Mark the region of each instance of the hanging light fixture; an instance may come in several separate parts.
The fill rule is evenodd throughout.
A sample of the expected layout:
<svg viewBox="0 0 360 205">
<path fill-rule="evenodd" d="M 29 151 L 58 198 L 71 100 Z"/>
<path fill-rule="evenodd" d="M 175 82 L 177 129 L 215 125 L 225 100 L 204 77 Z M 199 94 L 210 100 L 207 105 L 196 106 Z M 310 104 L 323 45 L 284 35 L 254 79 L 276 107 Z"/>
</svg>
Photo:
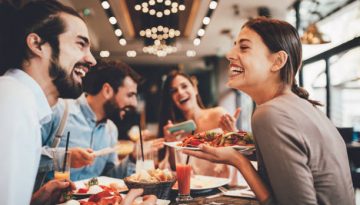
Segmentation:
<svg viewBox="0 0 360 205">
<path fill-rule="evenodd" d="M 314 24 L 310 24 L 307 28 L 302 37 L 301 38 L 301 42 L 304 44 L 322 44 L 329 43 L 331 42 L 329 38 L 319 31 L 316 25 Z"/>
</svg>

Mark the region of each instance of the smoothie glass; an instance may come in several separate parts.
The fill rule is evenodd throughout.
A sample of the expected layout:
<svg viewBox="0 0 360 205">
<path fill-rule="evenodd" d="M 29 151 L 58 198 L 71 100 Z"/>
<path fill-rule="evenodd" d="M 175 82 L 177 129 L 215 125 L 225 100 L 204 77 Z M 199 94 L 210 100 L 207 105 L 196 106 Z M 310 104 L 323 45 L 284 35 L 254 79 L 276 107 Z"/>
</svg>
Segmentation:
<svg viewBox="0 0 360 205">
<path fill-rule="evenodd" d="M 190 195 L 190 187 L 191 171 L 191 167 L 187 162 L 188 155 L 183 154 L 179 151 L 175 151 L 176 164 L 176 168 L 178 187 L 178 195 L 176 199 L 177 202 L 185 202 L 190 201 L 193 199 Z"/>
</svg>

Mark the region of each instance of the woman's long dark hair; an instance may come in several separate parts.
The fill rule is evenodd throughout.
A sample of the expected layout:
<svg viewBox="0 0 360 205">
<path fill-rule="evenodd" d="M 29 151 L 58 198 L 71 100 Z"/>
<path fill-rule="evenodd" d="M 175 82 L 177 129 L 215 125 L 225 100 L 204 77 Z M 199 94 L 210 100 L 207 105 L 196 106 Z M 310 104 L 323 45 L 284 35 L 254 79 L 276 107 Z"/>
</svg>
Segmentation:
<svg viewBox="0 0 360 205">
<path fill-rule="evenodd" d="M 163 137 L 164 133 L 163 132 L 163 127 L 167 124 L 168 120 L 170 120 L 175 123 L 177 122 L 181 122 L 186 120 L 181 110 L 178 108 L 176 106 L 172 99 L 171 91 L 171 87 L 172 83 L 176 76 L 181 76 L 185 77 L 195 88 L 197 85 L 195 81 L 188 75 L 182 72 L 178 71 L 171 71 L 167 76 L 165 81 L 163 85 L 162 91 L 159 120 L 158 135 L 159 137 Z M 205 107 L 201 99 L 199 93 L 196 97 L 197 102 L 200 108 L 205 108 Z M 159 155 L 159 159 L 163 158 L 165 153 L 162 150 Z"/>
<path fill-rule="evenodd" d="M 302 61 L 302 48 L 300 39 L 298 34 L 295 28 L 287 22 L 279 20 L 262 17 L 257 18 L 253 19 L 244 24 L 243 28 L 246 27 L 254 31 L 261 37 L 263 41 L 270 51 L 274 53 L 280 51 L 285 51 L 288 55 L 287 61 L 284 66 L 280 71 L 280 77 L 282 81 L 285 85 L 290 85 L 293 93 L 315 105 L 323 105 L 319 102 L 314 100 L 309 100 L 309 93 L 303 88 L 299 87 L 296 81 L 295 76 L 301 67 Z"/>
</svg>

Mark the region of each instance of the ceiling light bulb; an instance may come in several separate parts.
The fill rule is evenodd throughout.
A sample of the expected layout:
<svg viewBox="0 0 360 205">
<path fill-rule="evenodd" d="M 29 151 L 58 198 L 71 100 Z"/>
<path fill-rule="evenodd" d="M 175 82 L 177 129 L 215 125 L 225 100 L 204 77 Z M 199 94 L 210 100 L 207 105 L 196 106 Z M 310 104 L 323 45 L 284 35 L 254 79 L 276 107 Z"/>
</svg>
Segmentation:
<svg viewBox="0 0 360 205">
<path fill-rule="evenodd" d="M 104 9 L 109 9 L 110 7 L 110 3 L 109 5 L 108 1 L 103 1 L 101 4 Z"/>
<path fill-rule="evenodd" d="M 172 7 L 171 12 L 173 13 L 177 13 L 178 11 L 178 9 L 176 7 Z"/>
<path fill-rule="evenodd" d="M 163 31 L 163 26 L 159 25 L 157 28 L 158 31 Z"/>
<path fill-rule="evenodd" d="M 180 4 L 182 5 L 178 5 L 180 6 L 178 7 L 180 11 L 184 11 L 186 7 L 184 6 L 186 5 Z"/>
<path fill-rule="evenodd" d="M 171 1 L 169 0 L 165 0 L 165 2 L 164 2 L 166 6 L 170 6 L 171 5 Z"/>
<path fill-rule="evenodd" d="M 110 56 L 110 52 L 106 50 L 102 50 L 104 51 L 100 51 L 100 55 L 99 53 L 100 57 L 106 58 L 104 57 L 109 57 Z"/>
<path fill-rule="evenodd" d="M 147 2 L 143 2 L 142 5 L 142 7 L 148 7 L 148 6 Z"/>
<path fill-rule="evenodd" d="M 143 7 L 142 10 L 143 13 L 146 13 L 150 10 L 146 7 Z"/>
<path fill-rule="evenodd" d="M 142 29 L 139 33 L 139 35 L 143 37 L 144 35 L 145 37 L 146 32 L 143 30 Z"/>
<path fill-rule="evenodd" d="M 158 11 L 156 15 L 159 19 L 160 18 L 163 16 L 163 13 L 159 11 L 159 13 Z"/>
<path fill-rule="evenodd" d="M 122 38 L 119 40 L 119 44 L 123 46 L 125 46 L 127 42 L 126 41 L 124 38 Z"/>
<path fill-rule="evenodd" d="M 209 5 L 210 10 L 211 9 L 215 9 L 217 6 L 217 2 L 215 1 L 211 1 Z"/>
<path fill-rule="evenodd" d="M 208 25 L 210 22 L 210 18 L 206 16 L 205 18 L 204 16 L 203 23 L 203 24 Z"/>
<path fill-rule="evenodd" d="M 156 35 L 155 33 L 151 35 L 152 40 L 153 39 L 157 39 L 157 33 Z"/>
<path fill-rule="evenodd" d="M 197 33 L 199 37 L 200 35 L 201 37 L 205 34 L 205 30 L 201 28 L 202 29 L 199 29 Z"/>
<path fill-rule="evenodd" d="M 149 0 L 148 4 L 149 2 L 149 5 L 155 5 L 156 1 L 155 3 L 155 0 Z"/>
<path fill-rule="evenodd" d="M 180 36 L 180 34 L 181 34 L 179 30 L 176 30 L 175 32 L 175 36 Z"/>
<path fill-rule="evenodd" d="M 170 15 L 170 13 L 171 13 L 169 9 L 165 9 L 164 12 L 165 15 Z"/>
<path fill-rule="evenodd" d="M 155 9 L 150 9 L 149 14 L 151 15 L 155 15 L 156 12 Z"/>
<path fill-rule="evenodd" d="M 154 45 L 159 46 L 160 44 L 160 40 L 155 40 L 154 43 Z"/>
<path fill-rule="evenodd" d="M 109 18 L 109 22 L 114 25 L 114 24 L 118 23 L 117 22 L 116 18 L 112 16 L 112 17 Z"/>
<path fill-rule="evenodd" d="M 136 3 L 135 7 L 134 7 L 136 11 L 140 11 L 141 9 L 141 5 L 137 4 Z"/>
<path fill-rule="evenodd" d="M 157 0 L 158 3 L 162 3 L 164 1 L 162 0 Z"/>
<path fill-rule="evenodd" d="M 137 55 L 136 51 L 132 50 L 128 50 L 130 51 L 127 51 L 127 56 L 130 57 L 136 57 L 136 53 Z"/>
<path fill-rule="evenodd" d="M 168 33 L 169 32 L 169 28 L 168 27 L 164 27 L 163 29 L 163 33 Z"/>
<path fill-rule="evenodd" d="M 194 45 L 196 46 L 200 45 L 200 41 L 201 42 L 199 38 L 195 38 L 193 42 Z"/>
<path fill-rule="evenodd" d="M 196 52 L 193 50 L 187 50 L 186 55 L 188 57 L 192 57 L 196 56 Z"/>
<path fill-rule="evenodd" d="M 171 6 L 174 7 L 178 7 L 178 3 L 176 2 L 172 2 Z"/>
<path fill-rule="evenodd" d="M 122 35 L 122 31 L 120 29 L 116 29 L 115 32 L 116 37 L 117 36 L 121 36 Z"/>
<path fill-rule="evenodd" d="M 156 33 L 157 32 L 157 28 L 156 27 L 152 27 L 151 30 L 152 33 Z"/>
</svg>

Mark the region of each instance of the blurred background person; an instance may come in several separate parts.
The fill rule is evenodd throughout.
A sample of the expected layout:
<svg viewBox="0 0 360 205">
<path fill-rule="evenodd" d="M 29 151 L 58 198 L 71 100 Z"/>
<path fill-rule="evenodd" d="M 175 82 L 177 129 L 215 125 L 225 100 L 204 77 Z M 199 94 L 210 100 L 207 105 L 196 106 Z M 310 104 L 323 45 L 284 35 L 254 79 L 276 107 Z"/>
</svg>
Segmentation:
<svg viewBox="0 0 360 205">
<path fill-rule="evenodd" d="M 116 152 L 97 157 L 92 152 L 108 148 L 115 147 L 117 144 L 118 133 L 115 124 L 108 118 L 112 115 L 118 115 L 123 118 L 126 109 L 135 109 L 137 105 L 137 87 L 140 80 L 140 76 L 126 64 L 119 61 L 99 61 L 97 65 L 91 68 L 87 74 L 83 79 L 84 94 L 75 100 L 65 99 L 60 99 L 53 109 L 52 122 L 45 124 L 42 128 L 42 137 L 46 152 L 44 153 L 48 158 L 52 158 L 52 153 L 53 149 L 64 149 L 66 142 L 66 135 L 70 131 L 69 148 L 72 154 L 71 163 L 71 180 L 75 181 L 105 175 L 119 178 L 123 178 L 134 172 L 134 167 L 127 158 L 119 165 L 117 154 Z M 56 136 L 62 118 L 67 119 L 61 136 Z M 51 148 L 56 137 L 60 137 L 59 147 Z"/>
<path fill-rule="evenodd" d="M 229 116 L 223 108 L 219 107 L 209 108 L 205 108 L 198 92 L 196 80 L 190 78 L 187 74 L 178 71 L 174 71 L 168 74 L 163 86 L 162 94 L 161 111 L 159 121 L 159 136 L 163 136 L 167 142 L 182 140 L 176 137 L 185 133 L 181 131 L 170 133 L 168 129 L 176 123 L 182 122 L 188 120 L 193 120 L 196 125 L 195 133 L 201 132 L 221 127 L 223 127 L 225 131 L 233 131 L 226 128 L 231 127 L 236 129 L 235 122 L 240 110 L 237 111 L 237 114 L 233 117 Z M 205 160 L 194 158 L 190 158 L 189 164 L 191 164 L 194 174 L 227 178 L 233 179 L 235 174 L 230 175 L 230 171 L 231 167 L 229 166 L 209 162 Z M 170 167 L 175 171 L 175 163 L 174 152 L 172 148 L 167 148 L 167 151 L 163 150 L 159 155 L 159 159 L 162 160 L 160 167 Z M 225 124 L 227 125 L 232 123 L 232 126 L 222 126 Z"/>
</svg>

